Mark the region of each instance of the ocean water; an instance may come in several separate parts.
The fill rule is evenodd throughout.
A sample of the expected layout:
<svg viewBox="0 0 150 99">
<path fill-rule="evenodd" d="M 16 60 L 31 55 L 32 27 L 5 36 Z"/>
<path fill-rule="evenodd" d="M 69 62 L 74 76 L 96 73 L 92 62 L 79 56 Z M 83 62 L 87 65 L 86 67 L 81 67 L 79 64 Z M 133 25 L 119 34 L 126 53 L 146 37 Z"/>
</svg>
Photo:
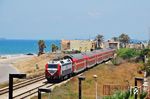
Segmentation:
<svg viewBox="0 0 150 99">
<path fill-rule="evenodd" d="M 0 55 L 6 55 L 21 54 L 26 54 L 30 53 L 37 54 L 38 52 L 38 40 L 0 40 Z M 45 52 L 51 52 L 51 45 L 54 44 L 58 46 L 60 49 L 60 40 L 45 40 L 46 48 L 45 47 Z"/>
</svg>

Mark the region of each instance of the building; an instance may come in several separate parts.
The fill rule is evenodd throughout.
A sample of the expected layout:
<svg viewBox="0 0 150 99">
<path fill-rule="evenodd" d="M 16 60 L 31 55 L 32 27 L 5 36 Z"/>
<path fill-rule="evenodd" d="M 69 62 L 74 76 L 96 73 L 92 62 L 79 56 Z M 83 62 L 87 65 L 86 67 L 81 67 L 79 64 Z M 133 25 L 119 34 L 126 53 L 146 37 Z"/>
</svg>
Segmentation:
<svg viewBox="0 0 150 99">
<path fill-rule="evenodd" d="M 119 41 L 109 40 L 107 41 L 102 43 L 101 49 L 102 48 L 110 48 L 119 49 L 120 47 L 120 42 Z"/>
<path fill-rule="evenodd" d="M 71 51 L 76 50 L 83 52 L 90 51 L 91 49 L 95 49 L 95 41 L 89 40 L 62 40 L 61 43 L 61 49 L 62 51 L 67 50 Z"/>
<path fill-rule="evenodd" d="M 144 47 L 145 46 L 141 43 L 131 43 L 127 45 L 127 48 L 139 49 L 143 49 Z"/>
<path fill-rule="evenodd" d="M 120 47 L 120 42 L 118 41 L 108 41 L 109 48 L 119 49 Z"/>
<path fill-rule="evenodd" d="M 130 40 L 130 42 L 127 46 L 127 48 L 140 49 L 146 48 L 147 45 L 145 45 L 147 44 L 142 41 L 138 40 L 132 40 L 134 39 Z"/>
<path fill-rule="evenodd" d="M 67 50 L 71 49 L 70 48 L 70 40 L 61 40 L 61 49 L 62 51 Z"/>
</svg>

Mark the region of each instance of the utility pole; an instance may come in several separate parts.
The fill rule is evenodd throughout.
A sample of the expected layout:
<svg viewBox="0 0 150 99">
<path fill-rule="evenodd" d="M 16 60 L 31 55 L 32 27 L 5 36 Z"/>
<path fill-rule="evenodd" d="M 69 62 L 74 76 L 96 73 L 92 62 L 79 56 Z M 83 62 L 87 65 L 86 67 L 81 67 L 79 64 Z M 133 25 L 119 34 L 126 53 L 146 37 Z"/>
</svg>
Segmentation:
<svg viewBox="0 0 150 99">
<path fill-rule="evenodd" d="M 78 77 L 79 83 L 79 99 L 82 99 L 82 87 L 81 89 L 82 85 L 81 81 L 86 79 L 85 78 L 84 76 L 80 76 Z"/>
<path fill-rule="evenodd" d="M 38 91 L 38 99 L 41 99 L 41 92 L 50 93 L 51 91 L 51 89 L 45 88 L 39 88 Z"/>
<path fill-rule="evenodd" d="M 96 96 L 95 94 L 95 99 L 99 99 L 97 97 L 97 78 L 98 76 L 97 75 L 93 75 L 93 77 L 95 81 L 95 88 L 96 86 L 95 90 L 96 90 L 95 92 Z"/>
<path fill-rule="evenodd" d="M 9 99 L 13 99 L 13 78 L 17 78 L 21 79 L 26 78 L 26 74 L 9 74 Z"/>
</svg>

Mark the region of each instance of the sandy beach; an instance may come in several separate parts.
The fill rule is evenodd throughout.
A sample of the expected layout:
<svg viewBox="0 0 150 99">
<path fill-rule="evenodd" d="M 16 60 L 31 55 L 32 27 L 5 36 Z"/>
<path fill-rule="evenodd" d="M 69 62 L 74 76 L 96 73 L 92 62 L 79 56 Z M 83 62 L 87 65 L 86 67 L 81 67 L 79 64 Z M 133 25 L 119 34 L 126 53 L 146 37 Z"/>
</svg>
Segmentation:
<svg viewBox="0 0 150 99">
<path fill-rule="evenodd" d="M 36 55 L 30 55 L 20 54 L 17 54 L 13 55 L 4 55 L 0 56 L 0 63 L 11 63 L 19 61 L 28 59 L 34 56 L 38 56 Z"/>
<path fill-rule="evenodd" d="M 28 78 L 34 77 L 39 75 L 44 74 L 45 68 L 45 64 L 49 61 L 58 56 L 63 56 L 63 54 L 57 54 L 56 56 L 56 53 L 50 53 L 48 54 L 44 54 L 40 56 L 34 55 L 25 55 L 21 54 L 17 55 L 11 55 L 1 56 L 0 61 L 0 83 L 6 82 L 8 81 L 8 77 L 9 73 L 26 73 Z"/>
</svg>

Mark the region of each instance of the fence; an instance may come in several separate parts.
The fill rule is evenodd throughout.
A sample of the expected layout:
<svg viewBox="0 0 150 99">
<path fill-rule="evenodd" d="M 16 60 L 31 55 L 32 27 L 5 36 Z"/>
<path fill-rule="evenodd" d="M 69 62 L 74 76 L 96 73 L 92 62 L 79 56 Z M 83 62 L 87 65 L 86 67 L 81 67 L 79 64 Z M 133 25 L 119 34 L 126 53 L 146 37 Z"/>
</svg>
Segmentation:
<svg viewBox="0 0 150 99">
<path fill-rule="evenodd" d="M 118 90 L 125 91 L 129 89 L 129 86 L 125 85 L 103 85 L 103 96 L 113 95 L 114 92 Z M 148 92 L 147 93 L 147 98 L 145 99 L 150 99 L 150 86 L 145 87 L 141 86 L 140 87 L 136 87 L 138 88 L 138 94 L 139 94 L 143 91 Z M 130 90 L 133 90 L 131 89 L 135 88 L 135 87 L 130 86 Z M 143 90 L 143 89 L 144 89 L 145 90 Z"/>
<path fill-rule="evenodd" d="M 112 95 L 115 91 L 120 90 L 124 91 L 122 90 L 128 90 L 129 87 L 126 85 L 103 85 L 103 93 L 104 97 L 106 95 Z"/>
</svg>

